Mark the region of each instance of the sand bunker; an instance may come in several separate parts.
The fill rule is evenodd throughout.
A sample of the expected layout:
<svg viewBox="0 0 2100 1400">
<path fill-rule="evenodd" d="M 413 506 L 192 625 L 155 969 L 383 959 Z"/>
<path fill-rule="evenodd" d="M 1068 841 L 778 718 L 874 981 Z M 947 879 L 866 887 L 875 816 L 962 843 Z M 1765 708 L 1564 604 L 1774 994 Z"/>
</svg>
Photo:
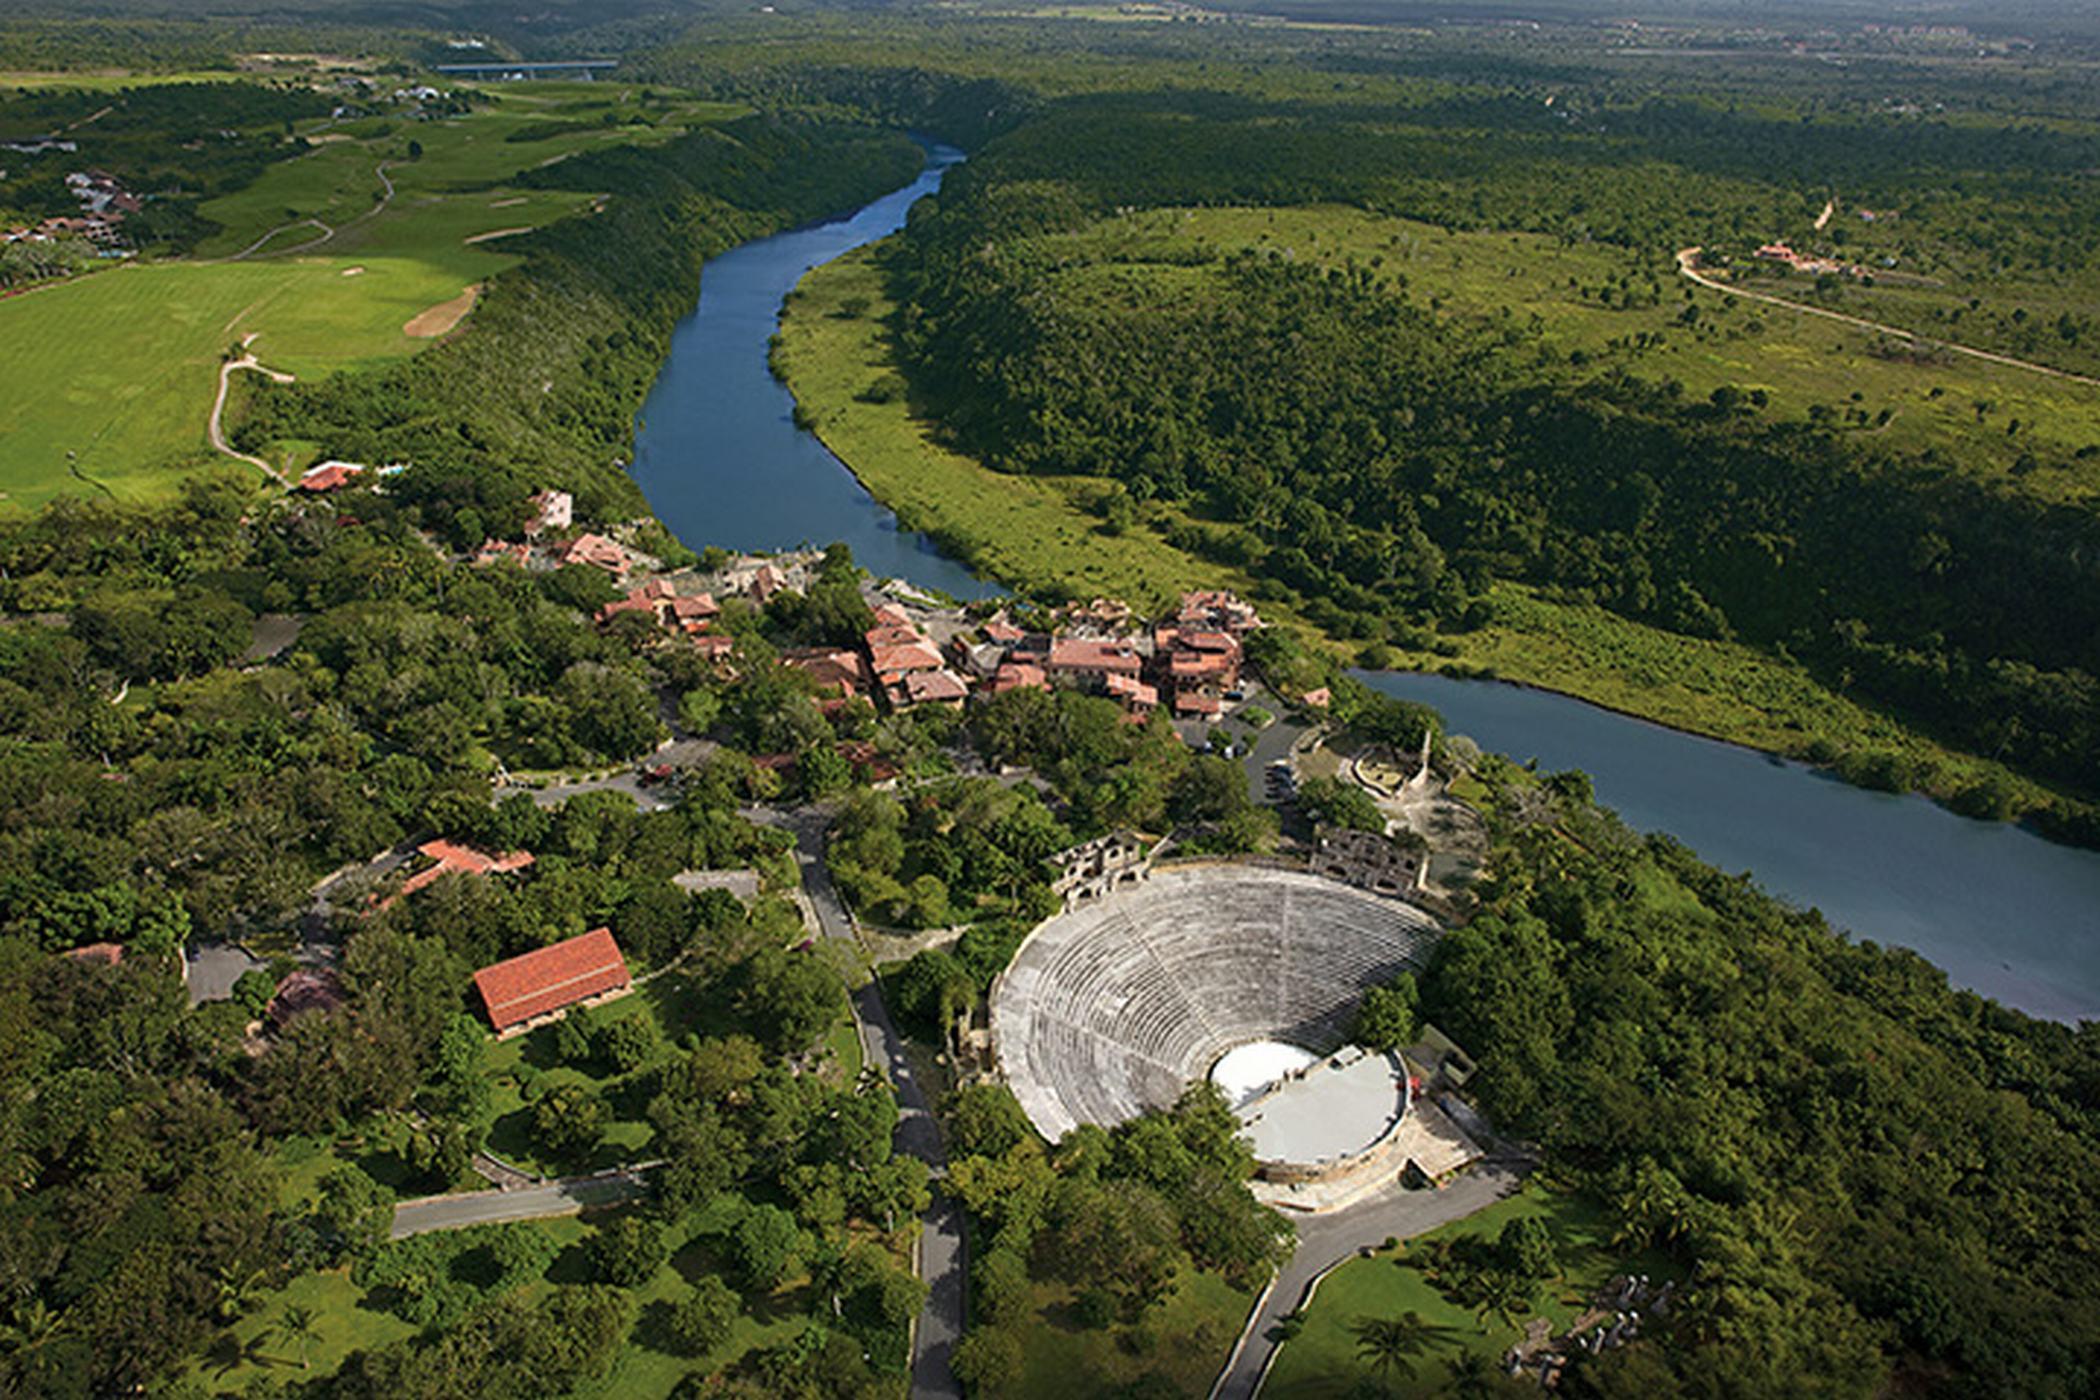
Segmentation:
<svg viewBox="0 0 2100 1400">
<path fill-rule="evenodd" d="M 443 335 L 455 327 L 472 309 L 480 289 L 478 284 L 468 286 L 456 297 L 427 309 L 405 323 L 402 329 L 407 336 L 418 338 L 433 338 Z"/>
<path fill-rule="evenodd" d="M 520 196 L 496 200 L 488 206 L 493 209 L 498 209 L 512 207 L 526 203 L 527 197 Z"/>
<path fill-rule="evenodd" d="M 466 237 L 463 242 L 470 245 L 498 239 L 532 231 L 530 226 L 519 226 L 494 230 Z"/>
<path fill-rule="evenodd" d="M 344 277 L 353 277 L 361 275 L 365 272 L 365 268 L 360 265 L 343 269 L 340 275 Z"/>
</svg>

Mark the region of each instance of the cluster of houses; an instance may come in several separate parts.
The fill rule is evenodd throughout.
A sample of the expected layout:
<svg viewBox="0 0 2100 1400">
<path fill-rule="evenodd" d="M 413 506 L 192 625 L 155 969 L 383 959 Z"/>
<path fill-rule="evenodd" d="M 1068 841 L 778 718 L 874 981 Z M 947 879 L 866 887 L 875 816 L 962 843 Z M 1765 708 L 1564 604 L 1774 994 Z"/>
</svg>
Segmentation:
<svg viewBox="0 0 2100 1400">
<path fill-rule="evenodd" d="M 125 241 L 121 226 L 128 215 L 138 213 L 143 203 L 105 171 L 69 172 L 64 181 L 82 211 L 78 216 L 49 217 L 32 226 L 23 226 L 0 231 L 0 243 L 53 242 L 70 238 L 84 239 L 111 254 L 120 251 Z M 73 143 L 48 141 L 33 143 L 13 143 L 10 149 L 73 149 Z"/>
<path fill-rule="evenodd" d="M 1868 275 L 1868 269 L 1856 264 L 1846 263 L 1836 259 L 1819 257 L 1798 252 L 1782 240 L 1759 246 L 1754 256 L 1760 260 L 1780 263 L 1795 271 L 1816 275 L 1830 273 L 1858 278 Z"/>
<path fill-rule="evenodd" d="M 875 623 L 857 649 L 818 648 L 784 654 L 782 663 L 808 673 L 831 704 L 864 697 L 894 711 L 930 704 L 959 709 L 972 694 L 998 695 L 1017 690 L 1075 689 L 1116 700 L 1133 720 L 1141 720 L 1165 705 L 1176 718 L 1215 721 L 1240 688 L 1245 635 L 1262 624 L 1254 608 L 1228 592 L 1198 592 L 1185 595 L 1177 612 L 1148 629 L 1138 625 L 1126 604 L 1102 599 L 1060 610 L 1046 630 L 1030 630 L 1003 610 L 976 628 L 954 628 L 943 646 L 903 607 L 888 601 L 874 608 Z"/>
</svg>

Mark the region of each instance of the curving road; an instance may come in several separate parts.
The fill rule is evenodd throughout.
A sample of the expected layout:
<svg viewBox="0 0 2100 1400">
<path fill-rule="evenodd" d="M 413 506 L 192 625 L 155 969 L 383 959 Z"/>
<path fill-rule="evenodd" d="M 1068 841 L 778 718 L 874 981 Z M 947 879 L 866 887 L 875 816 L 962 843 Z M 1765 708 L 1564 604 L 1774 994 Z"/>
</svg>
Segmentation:
<svg viewBox="0 0 2100 1400">
<path fill-rule="evenodd" d="M 1375 1247 L 1388 1238 L 1411 1238 L 1468 1216 L 1514 1192 L 1531 1166 L 1525 1158 L 1502 1156 L 1486 1158 L 1439 1190 L 1412 1190 L 1396 1185 L 1374 1197 L 1331 1214 L 1293 1216 L 1299 1232 L 1295 1249 L 1251 1314 L 1239 1342 L 1211 1391 L 1210 1400 L 1254 1400 L 1281 1346 L 1264 1335 L 1286 1315 L 1302 1305 L 1321 1276 L 1365 1247 Z"/>
<path fill-rule="evenodd" d="M 239 358 L 222 363 L 219 373 L 217 391 L 207 424 L 208 441 L 215 451 L 256 467 L 289 489 L 291 483 L 282 472 L 262 458 L 243 453 L 232 447 L 224 436 L 222 424 L 223 411 L 228 394 L 231 374 L 237 370 L 251 370 L 281 384 L 294 382 L 294 376 L 289 373 L 267 369 L 246 349 Z M 243 343 L 244 347 L 256 338 L 252 334 Z"/>
<path fill-rule="evenodd" d="M 960 1207 L 938 1192 L 922 1221 L 918 1273 L 929 1285 L 929 1295 L 914 1329 L 911 1393 L 915 1400 L 962 1400 L 963 1392 L 949 1365 L 966 1320 L 966 1254 Z M 895 1087 L 899 1110 L 895 1148 L 927 1163 L 936 1179 L 945 1171 L 945 1153 L 929 1096 L 912 1071 L 903 1042 L 881 998 L 879 984 L 872 980 L 851 993 L 866 1063 L 881 1070 Z M 822 852 L 831 814 L 820 807 L 784 812 L 758 806 L 741 810 L 747 819 L 785 829 L 796 837 L 796 854 L 804 886 L 823 935 L 857 945 L 852 921 L 830 880 Z"/>
<path fill-rule="evenodd" d="M 2058 369 L 2045 365 L 1938 339 L 1927 339 L 1907 330 L 1720 282 L 1697 270 L 1697 258 L 1703 249 L 1695 246 L 1679 250 L 1675 255 L 1678 272 L 1696 285 L 1716 292 L 1819 317 L 1912 343 L 1932 345 L 1947 351 L 1998 365 L 2020 369 L 2099 388 L 2100 379 Z"/>
</svg>

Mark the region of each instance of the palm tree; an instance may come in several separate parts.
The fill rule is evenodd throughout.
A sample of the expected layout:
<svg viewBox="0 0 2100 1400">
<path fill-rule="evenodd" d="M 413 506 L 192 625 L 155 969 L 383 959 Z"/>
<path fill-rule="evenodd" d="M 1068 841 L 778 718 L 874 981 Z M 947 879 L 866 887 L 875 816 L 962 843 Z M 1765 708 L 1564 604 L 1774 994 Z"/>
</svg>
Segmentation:
<svg viewBox="0 0 2100 1400">
<path fill-rule="evenodd" d="M 1499 1391 L 1495 1370 L 1486 1356 L 1474 1351 L 1466 1351 L 1447 1359 L 1445 1364 L 1449 1375 L 1448 1394 L 1456 1400 L 1491 1400 Z"/>
<path fill-rule="evenodd" d="M 1487 1321 L 1490 1316 L 1497 1317 L 1507 1325 L 1514 1326 L 1517 1315 L 1530 1309 L 1532 1289 L 1526 1281 L 1517 1276 L 1498 1270 L 1484 1275 L 1480 1280 L 1476 1312 L 1480 1319 L 1483 1333 L 1488 1330 Z"/>
<path fill-rule="evenodd" d="M 281 1313 L 280 1328 L 284 1337 L 298 1345 L 302 1370 L 310 1368 L 309 1348 L 317 1336 L 314 1311 L 298 1304 L 287 1304 Z"/>
<path fill-rule="evenodd" d="M 1431 1346 L 1446 1341 L 1455 1335 L 1455 1329 L 1430 1322 L 1411 1310 L 1396 1317 L 1388 1318 L 1361 1317 L 1352 1326 L 1357 1354 L 1388 1387 L 1395 1378 L 1412 1378 L 1415 1374 L 1415 1359 Z"/>
</svg>

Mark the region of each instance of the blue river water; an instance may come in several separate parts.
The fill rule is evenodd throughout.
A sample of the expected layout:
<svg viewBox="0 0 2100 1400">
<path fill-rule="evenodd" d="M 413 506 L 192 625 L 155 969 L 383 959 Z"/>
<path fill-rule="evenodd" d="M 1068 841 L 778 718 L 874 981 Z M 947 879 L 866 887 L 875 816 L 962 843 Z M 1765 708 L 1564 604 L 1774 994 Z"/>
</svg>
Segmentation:
<svg viewBox="0 0 2100 1400">
<path fill-rule="evenodd" d="M 793 398 L 769 371 L 768 352 L 783 300 L 807 271 L 900 228 L 913 201 L 937 190 L 945 171 L 963 158 L 959 150 L 934 144 L 925 169 L 913 183 L 840 218 L 745 244 L 705 264 L 697 307 L 674 331 L 670 353 L 642 409 L 632 473 L 660 519 L 689 547 L 780 549 L 845 541 L 859 563 L 881 577 L 899 577 L 966 599 L 1003 592 L 943 555 L 923 535 L 900 530 L 893 514 L 875 502 L 833 453 L 793 422 Z"/>
<path fill-rule="evenodd" d="M 1813 909 L 1855 937 L 1917 949 L 1962 985 L 2036 1015 L 2068 1020 L 2100 1017 L 2100 853 L 2060 847 L 2020 828 L 1964 819 L 1917 798 L 1870 793 L 1752 751 L 1679 733 L 1539 690 L 1429 675 L 1391 673 L 1365 676 L 1382 691 L 1436 706 L 1454 730 L 1520 760 L 1536 757 L 1548 769 L 1578 768 L 1593 776 L 1598 796 L 1638 829 L 1668 831 L 1720 868 L 1750 872 L 1767 891 Z M 768 350 L 782 301 L 807 270 L 900 228 L 912 202 L 936 189 L 961 152 L 935 145 L 919 178 L 849 216 L 745 245 L 706 264 L 697 309 L 675 331 L 670 354 L 643 410 L 633 473 L 664 523 L 693 547 L 782 548 L 844 540 L 871 571 L 968 598 L 1001 591 L 896 522 L 817 439 L 794 425 L 792 397 L 769 373 Z"/>
<path fill-rule="evenodd" d="M 2011 825 L 1966 819 L 1917 797 L 1876 793 L 1850 786 L 1801 764 L 1672 730 L 1547 692 L 1506 684 L 1411 673 L 1363 673 L 1361 678 L 1384 693 L 1434 706 L 1452 730 L 1520 761 L 1537 758 L 1543 770 L 1580 769 L 1592 777 L 1598 798 L 1638 830 L 1667 831 L 1722 870 L 1750 872 L 1764 889 L 1800 907 L 1812 907 L 1857 937 L 1915 949 L 1948 973 L 1953 982 L 2039 1016 L 2070 1020 L 2100 1017 L 2100 852 L 2068 848 Z"/>
</svg>

